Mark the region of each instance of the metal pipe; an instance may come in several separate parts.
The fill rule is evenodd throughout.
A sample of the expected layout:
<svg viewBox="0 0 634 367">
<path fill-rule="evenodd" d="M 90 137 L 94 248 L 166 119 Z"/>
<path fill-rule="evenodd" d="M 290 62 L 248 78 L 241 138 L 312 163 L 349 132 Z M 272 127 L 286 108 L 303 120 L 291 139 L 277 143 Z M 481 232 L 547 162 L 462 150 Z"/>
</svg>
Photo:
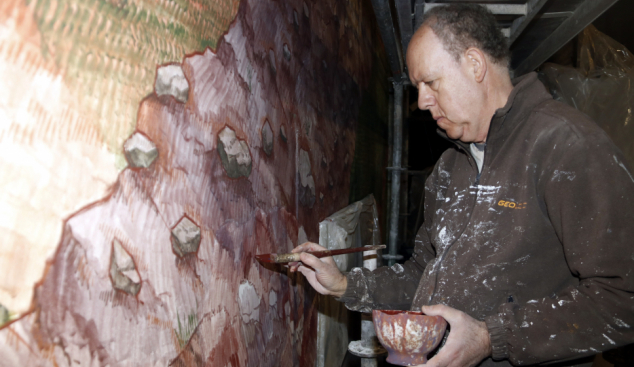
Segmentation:
<svg viewBox="0 0 634 367">
<path fill-rule="evenodd" d="M 409 111 L 409 88 L 407 87 L 410 83 L 403 83 L 403 87 L 402 126 L 401 167 L 399 177 L 401 181 L 400 188 L 400 205 L 399 212 L 406 215 L 400 215 L 399 224 L 399 233 L 398 237 L 400 245 L 406 243 L 408 239 L 407 234 L 407 229 L 409 208 L 408 204 L 409 200 L 409 175 L 403 174 L 405 169 L 409 166 L 409 127 L 408 123 Z"/>
<path fill-rule="evenodd" d="M 371 0 L 375 15 L 377 19 L 377 23 L 380 34 L 384 44 L 387 56 L 392 72 L 394 76 L 401 74 L 403 69 L 403 60 L 400 47 L 399 47 L 392 18 L 389 1 L 387 0 Z"/>
<path fill-rule="evenodd" d="M 388 166 L 392 163 L 393 149 L 394 112 L 394 99 L 393 90 L 389 91 L 388 110 L 388 126 L 387 149 L 387 164 Z M 384 222 L 384 227 L 383 238 L 381 243 L 389 243 L 389 235 L 390 219 L 389 210 L 387 206 L 386 209 L 385 214 L 383 218 Z M 387 190 L 386 197 L 387 199 L 391 198 L 391 175 L 389 172 L 386 176 L 386 184 Z M 385 255 L 389 253 L 389 249 L 384 252 L 382 257 L 386 259 Z"/>
<path fill-rule="evenodd" d="M 413 33 L 412 0 L 394 0 L 394 4 L 398 20 L 399 31 L 401 40 L 402 51 L 402 55 L 405 55 L 407 51 L 409 43 L 412 37 Z M 403 72 L 406 72 L 407 66 L 403 64 Z"/>
<path fill-rule="evenodd" d="M 380 344 L 377 338 L 371 313 L 361 313 L 361 339 L 364 344 L 372 346 L 376 351 L 380 345 Z M 373 250 L 369 251 L 363 252 L 363 267 L 373 271 L 377 269 L 377 250 Z M 378 367 L 378 361 L 376 357 L 371 358 L 361 358 L 361 367 Z M 375 231 L 372 236 L 376 236 L 378 235 Z M 380 349 L 384 351 L 381 347 Z"/>
<path fill-rule="evenodd" d="M 402 139 L 403 127 L 403 83 L 401 78 L 393 80 L 394 96 L 394 126 L 393 133 L 394 135 L 391 174 L 392 178 L 391 183 L 390 212 L 389 249 L 388 266 L 394 265 L 397 253 L 399 227 L 400 185 L 402 151 L 403 137 Z"/>
</svg>

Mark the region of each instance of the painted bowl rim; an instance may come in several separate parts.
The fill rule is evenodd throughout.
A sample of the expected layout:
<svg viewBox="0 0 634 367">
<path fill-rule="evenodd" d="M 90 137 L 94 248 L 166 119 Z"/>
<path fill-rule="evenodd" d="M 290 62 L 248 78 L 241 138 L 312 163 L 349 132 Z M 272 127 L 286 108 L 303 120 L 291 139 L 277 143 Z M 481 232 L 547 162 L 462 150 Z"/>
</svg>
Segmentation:
<svg viewBox="0 0 634 367">
<path fill-rule="evenodd" d="M 384 314 L 390 316 L 405 315 L 418 316 L 429 317 L 438 318 L 442 318 L 442 316 L 434 316 L 425 314 L 421 311 L 401 310 L 391 310 L 375 309 L 371 312 L 375 313 L 375 312 Z"/>
</svg>

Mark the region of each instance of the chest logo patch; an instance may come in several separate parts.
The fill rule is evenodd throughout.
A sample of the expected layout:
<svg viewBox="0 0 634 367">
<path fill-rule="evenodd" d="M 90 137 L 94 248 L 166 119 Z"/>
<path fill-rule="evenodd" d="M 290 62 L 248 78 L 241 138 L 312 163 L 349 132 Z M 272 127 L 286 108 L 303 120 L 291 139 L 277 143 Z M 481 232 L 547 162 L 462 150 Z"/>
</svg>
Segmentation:
<svg viewBox="0 0 634 367">
<path fill-rule="evenodd" d="M 512 209 L 516 209 L 518 210 L 525 209 L 527 204 L 526 202 L 522 203 L 518 203 L 511 201 L 500 200 L 497 204 L 498 206 L 507 208 Z"/>
</svg>

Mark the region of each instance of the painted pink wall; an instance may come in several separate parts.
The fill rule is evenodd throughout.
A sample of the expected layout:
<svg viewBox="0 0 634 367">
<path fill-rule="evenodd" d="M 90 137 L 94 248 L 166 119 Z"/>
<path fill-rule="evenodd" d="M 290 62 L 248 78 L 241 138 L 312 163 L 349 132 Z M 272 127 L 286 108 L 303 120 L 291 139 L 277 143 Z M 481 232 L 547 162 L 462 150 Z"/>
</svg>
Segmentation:
<svg viewBox="0 0 634 367">
<path fill-rule="evenodd" d="M 110 188 L 108 196 L 83 208 L 65 221 L 61 240 L 42 280 L 36 288 L 31 312 L 0 330 L 0 365 L 111 365 L 308 366 L 314 364 L 316 349 L 316 296 L 301 276 L 287 274 L 284 268 L 261 265 L 253 259 L 254 254 L 289 251 L 303 239 L 318 241 L 318 221 L 348 204 L 351 165 L 354 156 L 355 128 L 363 91 L 369 83 L 373 57 L 371 8 L 368 1 L 244 1 L 240 5 L 238 15 L 215 49 L 189 55 L 172 70 L 182 70 L 186 83 L 183 94 L 151 94 L 140 103 L 135 133 L 150 140 L 158 154 L 147 167 L 136 167 L 128 150 L 128 165 Z M 189 241 L 182 250 L 178 242 Z M 180 223 L 192 223 L 184 230 Z M 166 85 L 176 85 L 176 78 Z"/>
</svg>

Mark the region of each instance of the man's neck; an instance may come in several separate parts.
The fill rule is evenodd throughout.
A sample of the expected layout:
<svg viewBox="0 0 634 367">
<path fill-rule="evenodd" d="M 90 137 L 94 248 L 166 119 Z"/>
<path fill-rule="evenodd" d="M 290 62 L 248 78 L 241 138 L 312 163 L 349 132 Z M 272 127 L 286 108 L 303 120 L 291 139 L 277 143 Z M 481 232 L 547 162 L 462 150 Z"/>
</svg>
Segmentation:
<svg viewBox="0 0 634 367">
<path fill-rule="evenodd" d="M 514 87 L 512 83 L 509 75 L 507 69 L 503 69 L 495 72 L 495 77 L 491 84 L 492 106 L 492 112 L 489 116 L 493 116 L 498 109 L 505 107 L 511 94 Z"/>
<path fill-rule="evenodd" d="M 478 138 L 473 142 L 478 143 L 485 143 L 486 141 L 491 121 L 496 112 L 500 109 L 506 106 L 510 95 L 513 89 L 512 83 L 507 71 L 501 70 L 503 68 L 495 68 L 488 77 L 485 86 L 486 90 L 485 91 L 484 107 L 480 116 L 482 122 L 481 126 L 482 128 L 478 135 Z"/>
</svg>

